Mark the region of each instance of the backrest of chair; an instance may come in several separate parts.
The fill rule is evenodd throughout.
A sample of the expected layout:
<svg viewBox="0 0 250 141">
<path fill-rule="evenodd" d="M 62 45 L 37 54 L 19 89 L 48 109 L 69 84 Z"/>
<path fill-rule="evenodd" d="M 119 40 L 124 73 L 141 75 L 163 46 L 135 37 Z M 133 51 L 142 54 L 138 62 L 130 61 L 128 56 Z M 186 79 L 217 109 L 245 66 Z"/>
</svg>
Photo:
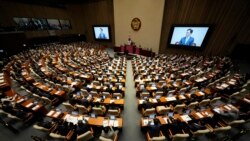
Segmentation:
<svg viewBox="0 0 250 141">
<path fill-rule="evenodd" d="M 193 109 L 199 104 L 196 100 L 195 102 L 193 102 L 188 105 L 188 109 Z"/>
<path fill-rule="evenodd" d="M 114 140 L 110 139 L 100 136 L 99 139 L 101 141 L 112 141 Z"/>
<path fill-rule="evenodd" d="M 151 109 L 146 109 L 143 114 L 144 116 L 148 116 L 155 113 L 155 108 L 149 108 Z"/>
<path fill-rule="evenodd" d="M 156 91 L 156 95 L 158 95 L 162 96 L 164 92 L 162 91 Z"/>
<path fill-rule="evenodd" d="M 78 136 L 77 137 L 77 141 L 86 141 L 92 139 L 94 137 L 92 132 L 90 131 L 89 131 L 85 132 L 85 133 Z"/>
<path fill-rule="evenodd" d="M 113 93 L 113 97 L 118 97 L 122 98 L 123 97 L 121 93 Z"/>
<path fill-rule="evenodd" d="M 109 109 L 108 112 L 108 114 L 112 115 L 119 116 L 119 111 L 117 110 L 113 110 Z"/>
<path fill-rule="evenodd" d="M 75 109 L 74 108 L 70 103 L 63 102 L 63 106 L 64 105 L 66 109 L 71 111 Z"/>
<path fill-rule="evenodd" d="M 151 138 L 151 141 L 165 141 L 166 139 L 166 137 L 164 136 L 158 136 L 160 137 L 155 137 Z"/>
<path fill-rule="evenodd" d="M 160 114 L 164 115 L 168 113 L 170 109 L 169 107 L 165 107 L 165 106 L 161 108 L 158 112 Z"/>
<path fill-rule="evenodd" d="M 209 99 L 206 99 L 202 100 L 199 104 L 199 106 L 204 106 L 210 103 L 210 100 Z"/>
<path fill-rule="evenodd" d="M 223 127 L 215 128 L 212 130 L 216 133 L 222 133 L 227 131 L 231 129 L 231 126 L 227 126 Z"/>
<path fill-rule="evenodd" d="M 98 97 L 98 93 L 95 91 L 90 91 L 90 93 L 92 96 L 93 97 Z"/>
<path fill-rule="evenodd" d="M 93 107 L 92 109 L 95 114 L 98 115 L 103 115 L 104 114 L 101 108 L 99 107 Z"/>
<path fill-rule="evenodd" d="M 66 137 L 59 134 L 54 133 L 50 133 L 49 136 L 53 138 L 62 139 L 66 139 Z"/>
<path fill-rule="evenodd" d="M 172 141 L 182 141 L 186 140 L 189 136 L 189 134 L 175 134 L 172 139 Z"/>
</svg>

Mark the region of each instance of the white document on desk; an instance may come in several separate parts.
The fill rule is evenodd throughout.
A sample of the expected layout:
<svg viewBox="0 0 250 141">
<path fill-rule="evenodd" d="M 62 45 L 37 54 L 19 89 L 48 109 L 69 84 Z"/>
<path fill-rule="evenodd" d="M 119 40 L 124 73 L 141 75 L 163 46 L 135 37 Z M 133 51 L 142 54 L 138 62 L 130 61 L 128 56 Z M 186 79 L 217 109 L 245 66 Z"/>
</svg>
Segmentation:
<svg viewBox="0 0 250 141">
<path fill-rule="evenodd" d="M 114 124 L 114 120 L 109 120 L 109 126 L 113 126 Z"/>
<path fill-rule="evenodd" d="M 168 124 L 168 120 L 167 119 L 169 118 L 166 117 L 164 118 L 163 118 L 166 124 Z"/>
<path fill-rule="evenodd" d="M 34 103 L 28 103 L 30 104 L 26 105 L 27 108 L 31 107 L 33 104 Z"/>
<path fill-rule="evenodd" d="M 202 95 L 205 95 L 205 93 L 201 91 L 198 92 Z"/>
<path fill-rule="evenodd" d="M 203 118 L 203 115 L 201 113 L 197 112 L 196 111 L 196 115 L 200 118 Z"/>
<path fill-rule="evenodd" d="M 115 120 L 114 123 L 114 127 L 118 127 L 119 126 L 118 121 L 119 120 Z"/>
<path fill-rule="evenodd" d="M 220 113 L 220 108 L 215 108 L 213 109 L 216 113 Z"/>
<path fill-rule="evenodd" d="M 139 104 L 142 104 L 144 100 L 139 100 Z"/>
<path fill-rule="evenodd" d="M 181 117 L 184 121 L 188 121 L 193 120 L 187 115 L 182 115 Z"/>
<path fill-rule="evenodd" d="M 173 101 L 177 99 L 174 97 L 166 97 L 167 102 L 168 101 Z"/>
<path fill-rule="evenodd" d="M 47 116 L 52 116 L 53 113 L 54 115 L 55 111 L 49 111 L 51 112 L 47 113 Z"/>
<path fill-rule="evenodd" d="M 155 99 L 151 99 L 152 104 L 153 103 L 157 103 L 157 100 Z"/>
<path fill-rule="evenodd" d="M 232 109 L 228 106 L 226 105 L 223 107 L 230 111 Z"/>
<path fill-rule="evenodd" d="M 36 106 L 32 108 L 32 110 L 36 110 L 41 106 L 37 105 Z"/>
<path fill-rule="evenodd" d="M 103 123 L 103 127 L 105 127 L 109 126 L 109 121 L 108 120 L 104 120 Z"/>
<path fill-rule="evenodd" d="M 144 125 L 148 125 L 148 119 L 144 119 L 143 121 Z"/>
</svg>

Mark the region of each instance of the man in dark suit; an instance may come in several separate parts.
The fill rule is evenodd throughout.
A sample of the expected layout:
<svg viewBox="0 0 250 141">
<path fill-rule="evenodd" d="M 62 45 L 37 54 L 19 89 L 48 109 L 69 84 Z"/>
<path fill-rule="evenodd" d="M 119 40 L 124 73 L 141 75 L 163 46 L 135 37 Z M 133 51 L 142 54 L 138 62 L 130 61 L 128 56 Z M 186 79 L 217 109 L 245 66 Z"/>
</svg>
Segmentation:
<svg viewBox="0 0 250 141">
<path fill-rule="evenodd" d="M 193 34 L 193 30 L 191 29 L 187 29 L 186 36 L 182 38 L 181 39 L 179 43 L 179 45 L 183 45 L 192 46 L 194 42 L 194 38 L 192 37 L 191 36 L 192 32 Z"/>
<path fill-rule="evenodd" d="M 89 128 L 87 120 L 83 120 L 83 121 L 79 120 L 78 123 L 77 128 L 76 126 L 76 131 L 77 135 L 80 135 L 88 131 L 89 129 Z M 84 121 L 84 123 L 82 122 Z"/>
<path fill-rule="evenodd" d="M 149 122 L 148 127 L 149 130 L 148 131 L 150 136 L 153 137 L 159 137 L 160 133 L 161 123 L 160 125 L 159 119 L 155 118 L 153 121 L 153 125 L 151 122 Z"/>
</svg>

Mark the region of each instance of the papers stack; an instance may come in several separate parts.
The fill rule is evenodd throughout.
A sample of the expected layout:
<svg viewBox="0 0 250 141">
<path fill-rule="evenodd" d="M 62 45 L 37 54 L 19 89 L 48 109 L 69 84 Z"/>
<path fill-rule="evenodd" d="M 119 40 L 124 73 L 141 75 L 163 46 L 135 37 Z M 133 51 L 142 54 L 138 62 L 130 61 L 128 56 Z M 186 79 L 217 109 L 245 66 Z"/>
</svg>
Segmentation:
<svg viewBox="0 0 250 141">
<path fill-rule="evenodd" d="M 188 121 L 193 120 L 187 115 L 182 115 L 181 117 L 184 121 Z"/>
<path fill-rule="evenodd" d="M 47 116 L 51 116 L 56 112 L 54 111 L 49 111 L 51 112 L 47 113 Z"/>
<path fill-rule="evenodd" d="M 27 108 L 31 107 L 33 104 L 34 103 L 28 103 L 30 104 L 26 105 Z"/>
<path fill-rule="evenodd" d="M 109 121 L 108 120 L 104 120 L 103 123 L 103 127 L 107 127 L 109 125 Z"/>
<path fill-rule="evenodd" d="M 215 108 L 213 109 L 216 113 L 220 113 L 220 108 Z"/>
<path fill-rule="evenodd" d="M 38 109 L 38 108 L 41 106 L 37 105 L 31 109 L 34 110 L 34 111 Z"/>
<path fill-rule="evenodd" d="M 117 127 L 119 126 L 118 121 L 119 120 L 115 120 L 114 123 L 115 124 L 112 126 Z"/>
<path fill-rule="evenodd" d="M 203 118 L 203 115 L 201 113 L 197 112 L 196 114 L 199 118 Z"/>
<path fill-rule="evenodd" d="M 166 97 L 167 102 L 168 101 L 173 101 L 177 99 L 174 97 Z"/>
<path fill-rule="evenodd" d="M 169 118 L 164 117 L 166 118 L 163 118 L 166 124 L 168 124 L 168 120 L 167 119 Z"/>
</svg>

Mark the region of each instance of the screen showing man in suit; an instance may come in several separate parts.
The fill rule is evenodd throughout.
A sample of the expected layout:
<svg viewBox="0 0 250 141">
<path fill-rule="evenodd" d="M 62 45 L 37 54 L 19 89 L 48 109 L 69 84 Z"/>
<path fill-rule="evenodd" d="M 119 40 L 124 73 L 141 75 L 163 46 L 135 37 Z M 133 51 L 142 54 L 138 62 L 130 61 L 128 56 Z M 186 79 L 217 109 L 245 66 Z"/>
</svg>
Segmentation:
<svg viewBox="0 0 250 141">
<path fill-rule="evenodd" d="M 174 27 L 172 37 L 171 35 L 171 40 L 170 44 L 173 45 L 189 46 L 197 47 L 201 47 L 201 46 L 208 31 L 209 27 L 191 27 L 185 26 L 187 27 Z"/>
<path fill-rule="evenodd" d="M 109 35 L 109 31 L 108 27 L 102 26 L 98 26 L 100 27 L 94 27 L 94 31 L 95 39 L 108 40 L 110 39 Z"/>
<path fill-rule="evenodd" d="M 191 36 L 192 32 L 193 34 L 193 30 L 191 29 L 187 29 L 185 37 L 182 37 L 179 43 L 181 45 L 185 45 L 192 46 L 194 42 L 194 38 L 192 37 Z"/>
</svg>

